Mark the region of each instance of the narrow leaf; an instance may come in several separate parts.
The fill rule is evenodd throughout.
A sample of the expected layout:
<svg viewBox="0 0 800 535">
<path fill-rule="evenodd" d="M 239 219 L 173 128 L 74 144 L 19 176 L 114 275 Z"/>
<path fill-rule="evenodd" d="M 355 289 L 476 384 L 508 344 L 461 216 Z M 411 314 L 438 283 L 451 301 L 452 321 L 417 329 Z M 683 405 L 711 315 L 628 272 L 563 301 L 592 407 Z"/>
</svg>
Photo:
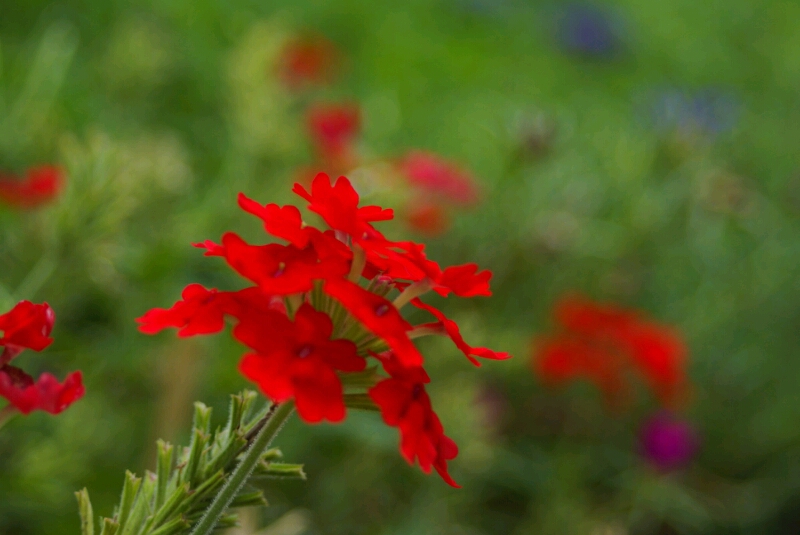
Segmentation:
<svg viewBox="0 0 800 535">
<path fill-rule="evenodd" d="M 88 490 L 85 488 L 75 493 L 77 499 L 79 504 L 79 512 L 81 520 L 81 531 L 82 535 L 94 535 L 94 516 L 91 502 L 89 497 Z"/>
<path fill-rule="evenodd" d="M 124 527 L 129 515 L 140 486 L 142 480 L 129 471 L 126 471 L 124 484 L 118 512 L 116 519 L 119 525 Z"/>
</svg>

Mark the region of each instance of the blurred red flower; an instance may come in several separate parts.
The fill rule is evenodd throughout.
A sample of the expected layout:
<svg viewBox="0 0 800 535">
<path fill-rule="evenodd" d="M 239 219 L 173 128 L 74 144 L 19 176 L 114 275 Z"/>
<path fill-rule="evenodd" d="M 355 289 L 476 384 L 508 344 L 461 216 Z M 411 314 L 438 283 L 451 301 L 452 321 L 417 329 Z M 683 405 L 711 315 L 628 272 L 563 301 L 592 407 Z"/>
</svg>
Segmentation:
<svg viewBox="0 0 800 535">
<path fill-rule="evenodd" d="M 410 228 L 418 232 L 430 236 L 436 236 L 445 232 L 450 226 L 451 222 L 446 210 L 442 207 L 436 204 L 422 200 L 416 199 L 407 205 L 405 212 L 405 219 Z"/>
<path fill-rule="evenodd" d="M 307 115 L 307 127 L 312 144 L 317 156 L 324 167 L 344 171 L 346 167 L 355 161 L 354 150 L 354 142 L 361 129 L 361 116 L 360 109 L 355 104 L 345 103 L 343 104 L 317 104 L 309 108 Z"/>
<path fill-rule="evenodd" d="M 38 166 L 28 170 L 22 179 L 9 175 L 0 174 L 0 200 L 10 205 L 20 208 L 34 208 L 52 201 L 63 189 L 65 178 L 63 171 L 59 168 L 54 166 Z"/>
<path fill-rule="evenodd" d="M 555 307 L 554 316 L 560 328 L 558 333 L 540 338 L 535 345 L 533 365 L 538 374 L 548 383 L 563 383 L 581 377 L 591 380 L 601 389 L 610 405 L 615 405 L 629 397 L 630 392 L 625 375 L 631 371 L 641 375 L 663 405 L 676 405 L 688 391 L 688 380 L 686 371 L 687 349 L 681 335 L 673 328 L 647 319 L 639 312 L 620 308 L 614 305 L 596 303 L 581 297 L 571 296 L 561 300 Z"/>
<path fill-rule="evenodd" d="M 54 324 L 55 316 L 53 311 L 47 303 L 35 304 L 28 301 L 21 301 L 7 313 L 0 315 L 0 328 L 3 332 L 0 344 L 4 348 L 0 358 L 0 396 L 6 399 L 15 409 L 24 414 L 28 414 L 34 410 L 41 410 L 57 415 L 84 395 L 81 372 L 72 372 L 61 385 L 55 377 L 47 373 L 42 374 L 37 382 L 21 369 L 7 364 L 25 348 L 40 351 L 49 346 L 53 340 L 49 336 Z"/>
<path fill-rule="evenodd" d="M 339 58 L 339 54 L 334 44 L 323 36 L 316 35 L 293 38 L 287 42 L 281 52 L 278 62 L 278 74 L 280 78 L 288 88 L 295 90 L 308 86 L 328 83 L 334 75 L 334 71 Z"/>
<path fill-rule="evenodd" d="M 413 229 L 424 234 L 434 236 L 444 233 L 450 226 L 449 212 L 455 207 L 461 208 L 475 205 L 480 201 L 481 195 L 480 188 L 471 174 L 454 162 L 449 161 L 434 153 L 417 150 L 411 150 L 396 164 L 399 173 L 413 193 L 412 198 L 406 205 L 404 215 L 407 224 Z"/>
<path fill-rule="evenodd" d="M 411 186 L 422 190 L 428 194 L 433 195 L 450 204 L 459 205 L 472 205 L 480 201 L 480 190 L 474 178 L 471 174 L 454 163 L 445 159 L 434 153 L 416 150 L 408 152 L 399 164 L 400 170 Z"/>
</svg>

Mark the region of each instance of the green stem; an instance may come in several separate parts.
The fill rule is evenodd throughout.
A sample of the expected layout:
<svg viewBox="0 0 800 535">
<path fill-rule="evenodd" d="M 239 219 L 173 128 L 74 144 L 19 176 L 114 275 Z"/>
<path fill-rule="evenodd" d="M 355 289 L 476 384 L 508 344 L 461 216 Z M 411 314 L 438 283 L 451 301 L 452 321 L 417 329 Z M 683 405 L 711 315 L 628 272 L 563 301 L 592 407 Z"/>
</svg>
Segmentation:
<svg viewBox="0 0 800 535">
<path fill-rule="evenodd" d="M 357 244 L 353 244 L 352 247 L 353 255 L 350 272 L 347 279 L 356 284 L 360 279 L 366 263 L 366 254 L 364 249 Z"/>
<path fill-rule="evenodd" d="M 251 445 L 242 458 L 199 522 L 195 526 L 190 535 L 210 535 L 214 530 L 219 520 L 246 483 L 263 455 L 294 409 L 294 404 L 291 400 L 277 405 L 277 407 L 258 433 Z"/>
</svg>

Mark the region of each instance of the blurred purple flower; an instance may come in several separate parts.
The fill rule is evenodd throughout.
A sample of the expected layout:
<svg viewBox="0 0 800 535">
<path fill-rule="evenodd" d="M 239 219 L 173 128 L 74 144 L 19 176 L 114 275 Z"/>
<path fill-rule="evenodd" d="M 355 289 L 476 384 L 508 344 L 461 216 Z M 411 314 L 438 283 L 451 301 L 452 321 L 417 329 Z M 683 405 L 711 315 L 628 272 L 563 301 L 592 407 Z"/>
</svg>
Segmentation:
<svg viewBox="0 0 800 535">
<path fill-rule="evenodd" d="M 679 418 L 667 411 L 657 413 L 645 422 L 640 430 L 639 437 L 642 454 L 647 460 L 658 469 L 665 472 L 674 470 L 688 465 L 695 456 L 700 446 L 699 436 L 695 428 L 687 421 Z"/>
<path fill-rule="evenodd" d="M 619 25 L 612 13 L 597 6 L 574 4 L 564 10 L 558 22 L 557 32 L 558 39 L 562 47 L 568 52 L 589 57 L 608 57 L 618 52 L 620 47 L 619 30 Z"/>
<path fill-rule="evenodd" d="M 737 103 L 733 97 L 720 90 L 710 88 L 706 88 L 693 93 L 682 90 L 673 89 L 664 91 L 655 97 L 652 107 L 652 111 L 655 127 L 661 131 L 699 132 L 712 135 L 728 131 L 734 128 L 737 118 Z"/>
</svg>

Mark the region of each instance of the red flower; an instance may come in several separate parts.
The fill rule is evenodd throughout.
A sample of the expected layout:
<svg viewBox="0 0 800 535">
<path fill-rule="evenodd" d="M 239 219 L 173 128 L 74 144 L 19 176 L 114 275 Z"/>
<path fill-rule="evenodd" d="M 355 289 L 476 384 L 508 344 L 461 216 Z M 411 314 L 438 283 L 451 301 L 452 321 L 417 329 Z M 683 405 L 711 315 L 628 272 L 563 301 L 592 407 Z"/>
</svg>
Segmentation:
<svg viewBox="0 0 800 535">
<path fill-rule="evenodd" d="M 617 337 L 621 332 L 634 326 L 639 323 L 640 315 L 636 311 L 624 310 L 612 305 L 593 302 L 579 296 L 570 295 L 560 300 L 554 307 L 554 318 L 567 329 L 586 336 L 608 336 Z"/>
<path fill-rule="evenodd" d="M 307 125 L 313 145 L 320 158 L 325 162 L 340 162 L 351 158 L 353 143 L 360 130 L 360 112 L 357 106 L 350 104 L 317 104 L 309 109 L 307 116 Z"/>
<path fill-rule="evenodd" d="M 401 171 L 407 178 L 410 184 L 442 198 L 455 204 L 468 205 L 476 203 L 480 197 L 480 192 L 472 176 L 466 171 L 435 154 L 421 151 L 411 151 L 405 157 L 400 164 Z"/>
<path fill-rule="evenodd" d="M 588 341 L 574 338 L 568 334 L 540 340 L 537 344 L 534 365 L 540 376 L 549 383 L 560 384 L 581 377 L 588 379 L 597 385 L 610 405 L 618 404 L 619 395 L 626 387 L 623 379 L 624 363 L 617 354 L 596 346 Z"/>
<path fill-rule="evenodd" d="M 29 375 L 15 367 L 6 365 L 0 368 L 0 396 L 8 400 L 10 404 L 22 413 L 26 415 L 35 410 L 40 410 L 57 415 L 73 403 L 83 397 L 85 391 L 82 381 L 82 375 L 79 370 L 68 375 L 64 382 L 60 384 L 54 376 L 48 373 L 43 373 L 35 383 Z"/>
<path fill-rule="evenodd" d="M 241 193 L 238 197 L 238 203 L 242 209 L 262 219 L 266 231 L 273 236 L 287 240 L 293 245 L 301 249 L 305 247 L 309 240 L 309 234 L 303 231 L 302 218 L 300 212 L 296 207 L 289 205 L 281 207 L 274 203 L 263 206 Z"/>
<path fill-rule="evenodd" d="M 343 279 L 327 280 L 323 288 L 326 293 L 338 301 L 368 330 L 385 341 L 405 366 L 418 366 L 422 364 L 422 356 L 408 337 L 407 333 L 412 327 L 401 315 L 391 302 L 380 296 L 363 289 L 356 284 Z"/>
<path fill-rule="evenodd" d="M 293 399 L 301 418 L 308 422 L 339 421 L 345 417 L 343 376 L 365 369 L 365 358 L 375 350 L 390 349 L 391 356 L 378 356 L 390 377 L 368 390 L 389 425 L 399 428 L 401 454 L 411 463 L 418 463 L 427 474 L 435 469 L 447 483 L 457 486 L 449 474 L 447 463 L 458 455 L 457 445 L 447 436 L 424 388 L 428 380 L 421 355 L 409 336 L 446 333 L 475 365 L 478 358 L 501 359 L 509 355 L 465 344 L 457 325 L 432 307 L 414 302 L 435 315 L 438 322 L 414 327 L 404 319 L 398 308 L 429 290 L 466 297 L 489 295 L 490 272 L 469 264 L 444 269 L 426 257 L 423 244 L 390 241 L 371 224 L 393 218 L 393 212 L 377 206 L 360 207 L 358 194 L 345 176 L 333 183 L 325 173 L 317 174 L 308 190 L 298 183 L 293 190 L 307 201 L 309 209 L 322 217 L 331 229 L 321 230 L 304 224 L 299 210 L 292 206 L 263 205 L 240 194 L 240 208 L 261 218 L 267 232 L 289 244 L 250 245 L 233 232 L 224 234 L 221 245 L 208 240 L 198 245 L 209 256 L 223 256 L 234 270 L 257 285 L 238 292 L 220 292 L 192 284 L 185 289 L 183 299 L 169 309 L 153 309 L 138 320 L 142 331 L 153 334 L 167 327 L 178 327 L 182 336 L 220 331 L 229 316 L 237 320 L 232 335 L 251 350 L 240 362 L 240 372 L 258 385 L 265 395 L 278 403 Z M 394 302 L 383 297 L 395 289 L 401 292 Z M 332 142 L 332 154 L 347 143 Z M 369 281 L 366 289 L 361 286 L 363 276 Z M 356 380 L 348 388 L 358 388 Z"/>
<path fill-rule="evenodd" d="M 0 175 L 0 200 L 14 206 L 22 208 L 34 208 L 53 200 L 61 191 L 65 180 L 63 172 L 60 168 L 52 166 L 40 166 L 29 169 L 22 180 L 12 176 Z"/>
<path fill-rule="evenodd" d="M 310 193 L 299 183 L 295 184 L 293 191 L 308 201 L 310 210 L 320 215 L 332 229 L 344 232 L 356 239 L 360 239 L 363 235 L 377 232 L 369 223 L 373 221 L 392 220 L 394 211 L 375 206 L 358 207 L 359 201 L 359 196 L 346 177 L 339 177 L 332 186 L 329 176 L 324 173 L 319 173 L 313 180 Z"/>
<path fill-rule="evenodd" d="M 455 322 L 447 318 L 442 312 L 418 299 L 414 299 L 410 302 L 418 308 L 428 311 L 436 317 L 439 323 L 433 325 L 441 325 L 454 343 L 475 366 L 480 366 L 481 364 L 475 357 L 497 360 L 504 360 L 512 357 L 510 354 L 503 352 L 496 352 L 484 347 L 473 347 L 468 345 L 461 336 L 459 327 Z"/>
<path fill-rule="evenodd" d="M 0 339 L 0 346 L 6 346 L 0 358 L 0 366 L 8 362 L 24 348 L 40 351 L 49 346 L 53 340 L 49 336 L 55 320 L 55 314 L 47 303 L 35 304 L 26 300 L 18 302 L 8 313 L 0 315 L 0 330 L 3 330 L 3 335 Z"/>
<path fill-rule="evenodd" d="M 303 38 L 294 39 L 288 42 L 282 51 L 279 59 L 278 72 L 281 79 L 290 89 L 298 89 L 305 85 L 309 85 L 326 83 L 330 80 L 333 68 L 337 58 L 337 52 L 333 44 L 322 36 L 310 36 Z"/>
<path fill-rule="evenodd" d="M 312 246 L 300 249 L 292 245 L 271 244 L 260 246 L 249 245 L 237 235 L 229 232 L 222 237 L 226 260 L 240 275 L 256 283 L 266 294 L 287 295 L 312 290 L 313 281 L 344 276 L 350 270 L 347 261 L 338 257 L 331 257 L 318 261 L 318 257 Z"/>
<path fill-rule="evenodd" d="M 418 461 L 423 472 L 430 473 L 433 466 L 444 480 L 453 487 L 459 487 L 448 474 L 446 462 L 457 455 L 458 449 L 454 442 L 445 436 L 440 420 L 433 410 L 430 399 L 424 385 L 430 381 L 423 368 L 405 368 L 397 363 L 393 363 L 393 357 L 379 357 L 392 377 L 382 381 L 369 390 L 369 395 L 380 408 L 385 424 L 398 428 L 401 434 L 400 452 L 410 465 Z"/>
<path fill-rule="evenodd" d="M 258 352 L 245 355 L 239 369 L 249 379 L 257 383 L 263 392 L 277 403 L 294 397 L 299 415 L 307 422 L 318 422 L 324 420 L 335 422 L 341 421 L 345 415 L 342 385 L 335 371 L 355 372 L 365 369 L 365 360 L 357 355 L 355 343 L 344 339 L 330 340 L 334 325 L 326 314 L 316 311 L 307 303 L 300 307 L 293 322 L 283 315 L 276 313 L 244 317 L 234 330 L 234 337 Z"/>
<path fill-rule="evenodd" d="M 686 394 L 688 380 L 686 376 L 686 370 L 687 350 L 684 342 L 677 332 L 665 326 L 648 323 L 641 323 L 626 336 L 624 343 L 635 365 L 645 378 L 659 399 L 666 404 L 674 404 L 682 395 Z"/>
<path fill-rule="evenodd" d="M 634 370 L 644 377 L 663 404 L 675 404 L 686 391 L 688 382 L 686 374 L 686 347 L 679 334 L 669 327 L 645 319 L 639 313 L 609 305 L 596 303 L 577 297 L 568 297 L 556 305 L 555 316 L 562 329 L 560 334 L 544 338 L 538 342 L 534 363 L 535 367 L 545 380 L 558 383 L 578 377 L 585 377 L 595 382 L 612 405 L 627 396 L 628 390 L 624 377 L 628 370 Z"/>
</svg>

